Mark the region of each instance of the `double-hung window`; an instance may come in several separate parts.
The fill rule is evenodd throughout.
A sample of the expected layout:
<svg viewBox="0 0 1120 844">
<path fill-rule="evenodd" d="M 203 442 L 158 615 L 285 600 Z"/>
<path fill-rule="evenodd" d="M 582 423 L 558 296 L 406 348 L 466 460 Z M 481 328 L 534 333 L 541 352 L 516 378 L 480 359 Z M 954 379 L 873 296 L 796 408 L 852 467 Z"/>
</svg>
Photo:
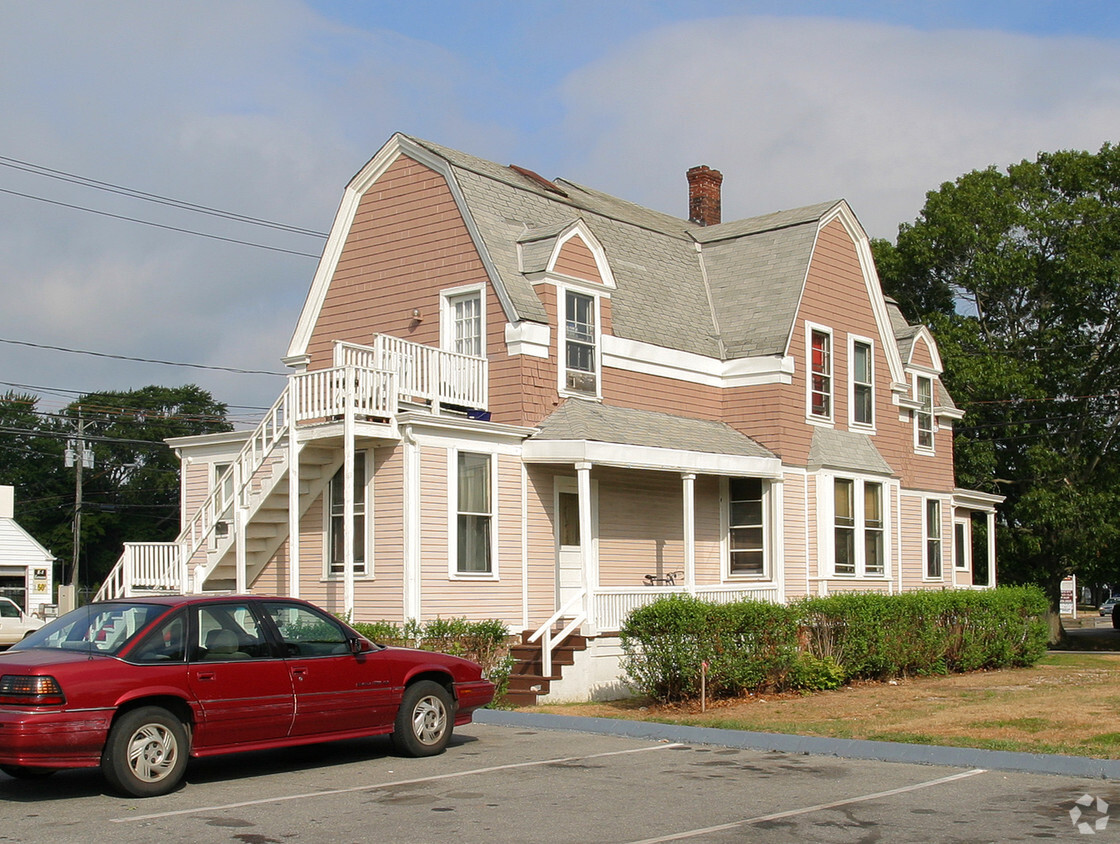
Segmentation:
<svg viewBox="0 0 1120 844">
<path fill-rule="evenodd" d="M 757 478 L 730 478 L 728 484 L 729 576 L 760 577 L 766 576 L 766 499 L 764 482 Z"/>
<path fill-rule="evenodd" d="M 574 392 L 592 395 L 597 395 L 597 345 L 596 302 L 593 296 L 567 290 L 564 297 L 565 319 L 565 389 Z"/>
<path fill-rule="evenodd" d="M 941 500 L 932 498 L 925 501 L 925 570 L 927 579 L 942 579 L 942 536 L 941 513 Z"/>
<path fill-rule="evenodd" d="M 491 574 L 493 570 L 492 550 L 493 544 L 493 527 L 491 455 L 460 451 L 457 456 L 456 528 L 457 532 L 456 573 L 463 575 Z"/>
<path fill-rule="evenodd" d="M 809 383 L 809 413 L 812 418 L 831 421 L 833 410 L 833 367 L 832 334 L 825 330 L 814 328 L 810 330 L 809 351 L 810 362 Z"/>
<path fill-rule="evenodd" d="M 345 574 L 345 493 L 344 470 L 340 469 L 331 480 L 328 491 L 329 505 L 329 528 L 328 547 L 330 551 L 328 570 L 330 577 Z M 366 503 L 365 499 L 366 481 L 365 460 L 363 454 L 358 454 L 355 461 L 353 485 L 354 518 L 353 525 L 353 571 L 356 576 L 366 575 Z"/>
<path fill-rule="evenodd" d="M 926 376 L 916 376 L 915 388 L 916 392 L 916 398 L 920 406 L 915 412 L 915 442 L 918 449 L 925 450 L 933 450 L 934 446 L 933 415 L 933 378 Z"/>
<path fill-rule="evenodd" d="M 852 424 L 869 427 L 874 425 L 873 355 L 873 348 L 870 342 L 853 339 L 851 349 L 850 367 L 851 375 L 851 420 Z"/>
<path fill-rule="evenodd" d="M 886 555 L 884 501 L 884 484 L 875 481 L 838 477 L 833 480 L 833 571 L 837 577 L 881 577 L 886 575 Z"/>
</svg>

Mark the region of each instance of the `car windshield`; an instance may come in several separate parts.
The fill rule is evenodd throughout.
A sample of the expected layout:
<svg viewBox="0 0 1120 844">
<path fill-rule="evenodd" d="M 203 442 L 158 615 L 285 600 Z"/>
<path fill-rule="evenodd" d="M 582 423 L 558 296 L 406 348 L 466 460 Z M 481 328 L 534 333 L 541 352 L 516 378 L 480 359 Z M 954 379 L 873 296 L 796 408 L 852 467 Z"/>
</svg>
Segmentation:
<svg viewBox="0 0 1120 844">
<path fill-rule="evenodd" d="M 87 605 L 70 612 L 32 633 L 9 650 L 50 649 L 80 650 L 115 656 L 151 621 L 167 611 L 168 607 L 157 604 L 118 602 Z"/>
</svg>

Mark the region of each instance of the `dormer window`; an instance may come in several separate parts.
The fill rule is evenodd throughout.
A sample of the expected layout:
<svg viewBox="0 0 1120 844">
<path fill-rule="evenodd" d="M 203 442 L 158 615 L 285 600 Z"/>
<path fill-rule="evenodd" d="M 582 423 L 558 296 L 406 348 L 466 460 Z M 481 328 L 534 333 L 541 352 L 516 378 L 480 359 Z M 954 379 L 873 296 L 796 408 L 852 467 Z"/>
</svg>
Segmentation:
<svg viewBox="0 0 1120 844">
<path fill-rule="evenodd" d="M 917 448 L 921 450 L 930 451 L 934 450 L 933 409 L 933 380 L 930 376 L 916 376 L 915 387 L 916 398 L 920 406 L 915 412 L 915 443 Z"/>
<path fill-rule="evenodd" d="M 809 417 L 821 420 L 831 420 L 833 409 L 833 368 L 832 335 L 826 330 L 813 327 L 810 331 L 809 350 L 810 365 L 809 382 Z"/>
<path fill-rule="evenodd" d="M 565 389 L 572 392 L 597 396 L 598 383 L 597 374 L 597 338 L 596 301 L 593 296 L 569 290 L 564 295 L 565 309 L 564 357 L 565 365 Z"/>
</svg>

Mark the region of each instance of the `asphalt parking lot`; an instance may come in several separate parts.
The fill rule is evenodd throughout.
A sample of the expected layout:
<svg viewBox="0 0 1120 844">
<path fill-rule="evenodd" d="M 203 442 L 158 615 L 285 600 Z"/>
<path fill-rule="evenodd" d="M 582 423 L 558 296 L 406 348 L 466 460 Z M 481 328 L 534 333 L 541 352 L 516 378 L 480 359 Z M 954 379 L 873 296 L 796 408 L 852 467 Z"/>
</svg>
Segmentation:
<svg viewBox="0 0 1120 844">
<path fill-rule="evenodd" d="M 241 842 L 245 844 L 300 842 L 646 842 L 665 841 L 732 842 L 749 838 L 775 842 L 1083 840 L 1069 813 L 1076 808 L 1079 822 L 1098 827 L 1116 805 L 1117 827 L 1093 829 L 1095 835 L 1120 837 L 1120 782 L 1106 779 L 839 758 L 591 732 L 544 729 L 498 713 L 508 724 L 473 724 L 460 730 L 444 756 L 418 760 L 393 757 L 384 738 L 192 761 L 185 786 L 168 796 L 143 801 L 110 795 L 95 770 L 63 772 L 43 781 L 15 781 L 0 773 L 0 842 Z"/>
</svg>

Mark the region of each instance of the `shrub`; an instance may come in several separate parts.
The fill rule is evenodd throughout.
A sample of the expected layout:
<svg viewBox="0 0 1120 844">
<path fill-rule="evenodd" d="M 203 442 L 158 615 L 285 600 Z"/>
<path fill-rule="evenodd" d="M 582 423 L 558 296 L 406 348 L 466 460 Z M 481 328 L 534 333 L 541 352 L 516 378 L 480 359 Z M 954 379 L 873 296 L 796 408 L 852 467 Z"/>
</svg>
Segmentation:
<svg viewBox="0 0 1120 844">
<path fill-rule="evenodd" d="M 688 596 L 672 595 L 635 610 L 625 621 L 620 632 L 626 681 L 635 691 L 658 700 L 679 700 L 698 696 L 701 664 L 707 663 L 707 689 L 714 696 L 769 689 L 833 689 L 852 679 L 873 679 L 1029 665 L 1045 654 L 1048 633 L 1046 621 L 1048 601 L 1037 587 L 1002 587 L 984 591 L 951 590 L 910 592 L 898 595 L 851 593 L 822 598 L 806 598 L 786 606 L 749 600 L 717 606 Z"/>
<path fill-rule="evenodd" d="M 350 625 L 363 636 L 381 644 L 446 653 L 466 658 L 479 663 L 487 678 L 496 685 L 495 699 L 499 700 L 506 690 L 514 661 L 510 653 L 510 639 L 507 627 L 499 620 L 470 621 L 464 618 L 445 619 L 437 618 L 423 623 L 410 619 L 402 627 L 388 621 L 356 622 Z"/>
</svg>

